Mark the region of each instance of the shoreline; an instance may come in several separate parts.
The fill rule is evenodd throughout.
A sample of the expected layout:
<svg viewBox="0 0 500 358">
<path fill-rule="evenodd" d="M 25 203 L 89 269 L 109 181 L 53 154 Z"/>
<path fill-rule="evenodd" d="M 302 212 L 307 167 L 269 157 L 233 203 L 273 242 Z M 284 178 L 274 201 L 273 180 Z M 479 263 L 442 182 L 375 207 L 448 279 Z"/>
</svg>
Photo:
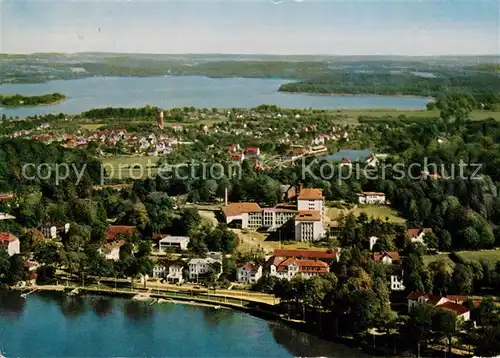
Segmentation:
<svg viewBox="0 0 500 358">
<path fill-rule="evenodd" d="M 0 104 L 0 108 L 9 109 L 17 109 L 32 108 L 36 108 L 40 107 L 57 105 L 62 103 L 66 101 L 70 97 L 66 97 L 64 98 L 54 102 L 48 103 L 39 104 L 35 105 L 6 105 Z"/>
<path fill-rule="evenodd" d="M 426 99 L 430 101 L 435 98 L 431 96 L 423 96 L 403 94 L 387 94 L 365 93 L 344 93 L 340 92 L 336 93 L 337 92 L 321 93 L 313 92 L 289 91 L 277 90 L 281 93 L 292 94 L 308 95 L 315 96 L 348 97 L 386 97 L 405 98 Z M 422 109 L 425 110 L 425 108 Z"/>
</svg>

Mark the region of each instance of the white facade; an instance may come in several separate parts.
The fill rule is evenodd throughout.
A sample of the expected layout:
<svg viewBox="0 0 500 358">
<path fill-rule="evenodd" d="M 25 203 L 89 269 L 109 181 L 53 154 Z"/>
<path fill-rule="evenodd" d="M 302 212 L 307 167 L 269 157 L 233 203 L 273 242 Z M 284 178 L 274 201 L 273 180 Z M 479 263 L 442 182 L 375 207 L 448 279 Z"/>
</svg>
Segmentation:
<svg viewBox="0 0 500 358">
<path fill-rule="evenodd" d="M 169 248 L 178 248 L 182 250 L 186 250 L 190 241 L 190 237 L 180 236 L 167 236 L 159 240 L 159 247 L 161 251 L 165 251 Z"/>
<path fill-rule="evenodd" d="M 254 265 L 249 263 L 237 268 L 237 281 L 242 283 L 251 284 L 252 284 L 258 281 L 262 276 L 262 266 L 260 265 Z"/>
<path fill-rule="evenodd" d="M 394 291 L 404 291 L 405 289 L 402 278 L 401 278 L 397 275 L 391 275 L 391 290 Z"/>
<path fill-rule="evenodd" d="M 220 260 L 216 260 L 211 258 L 194 258 L 196 259 L 192 259 L 188 262 L 189 272 L 189 277 L 190 279 L 194 279 L 198 277 L 200 275 L 207 273 L 210 269 L 214 263 L 218 262 L 220 265 L 220 269 L 219 276 L 222 272 L 222 263 Z"/>
<path fill-rule="evenodd" d="M 9 256 L 12 256 L 16 254 L 20 254 L 20 243 L 19 239 L 15 238 L 17 239 L 10 241 L 0 241 L 0 249 L 2 249 L 6 250 Z"/>
<path fill-rule="evenodd" d="M 371 236 L 369 239 L 369 247 L 370 251 L 372 251 L 374 246 L 378 240 L 379 238 L 375 236 Z"/>
<path fill-rule="evenodd" d="M 283 271 L 279 271 L 277 270 L 277 266 L 273 265 L 270 266 L 270 275 L 278 278 L 283 279 L 291 280 L 295 275 L 299 274 L 299 266 L 295 264 L 291 264 L 287 266 L 287 270 Z"/>
<path fill-rule="evenodd" d="M 295 220 L 295 240 L 298 241 L 308 242 L 311 241 L 317 241 L 323 238 L 324 234 L 324 229 L 322 221 L 299 221 Z"/>
<path fill-rule="evenodd" d="M 165 275 L 166 271 L 166 267 L 163 265 L 155 265 L 153 268 L 153 277 L 159 278 L 163 278 Z"/>
<path fill-rule="evenodd" d="M 104 255 L 107 260 L 109 260 L 118 261 L 120 257 L 119 258 L 120 251 L 120 247 L 115 247 L 117 246 L 113 247 L 109 250 L 105 250 Z"/>
<path fill-rule="evenodd" d="M 173 264 L 169 266 L 168 274 L 166 277 L 167 281 L 171 281 L 181 283 L 184 281 L 183 276 L 183 268 L 181 265 L 177 264 Z"/>
<path fill-rule="evenodd" d="M 300 211 L 317 211 L 320 213 L 321 217 L 321 221 L 324 222 L 325 209 L 324 200 L 325 199 L 308 200 L 304 200 L 298 199 L 297 202 L 297 209 Z"/>
<path fill-rule="evenodd" d="M 358 194 L 358 202 L 361 204 L 385 204 L 386 200 L 385 194 L 381 193 L 360 193 L 362 194 Z"/>
</svg>

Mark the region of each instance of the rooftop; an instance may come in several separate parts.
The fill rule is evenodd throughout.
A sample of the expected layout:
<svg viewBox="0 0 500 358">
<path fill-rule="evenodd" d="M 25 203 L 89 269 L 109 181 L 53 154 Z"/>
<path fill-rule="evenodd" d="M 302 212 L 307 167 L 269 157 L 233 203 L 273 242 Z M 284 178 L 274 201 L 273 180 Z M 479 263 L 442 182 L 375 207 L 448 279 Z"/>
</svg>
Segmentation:
<svg viewBox="0 0 500 358">
<path fill-rule="evenodd" d="M 165 235 L 167 236 L 163 236 L 161 240 L 159 240 L 159 243 L 176 243 L 189 242 L 190 238 L 186 236 L 171 236 Z"/>
<path fill-rule="evenodd" d="M 372 256 L 375 263 L 377 263 L 382 261 L 384 257 L 388 257 L 395 261 L 400 260 L 400 256 L 398 252 L 394 251 L 389 252 L 383 251 L 379 252 L 375 252 Z"/>
<path fill-rule="evenodd" d="M 6 232 L 0 232 L 0 243 L 9 243 L 18 240 L 18 238 L 14 235 L 12 233 Z"/>
<path fill-rule="evenodd" d="M 136 227 L 134 226 L 116 225 L 112 225 L 108 227 L 108 228 L 105 235 L 106 240 L 110 241 L 115 239 L 117 235 L 122 234 L 128 233 L 132 233 L 136 232 Z"/>
<path fill-rule="evenodd" d="M 241 215 L 242 213 L 259 212 L 261 211 L 261 207 L 256 203 L 244 202 L 242 203 L 232 203 L 227 205 L 222 208 L 223 213 L 227 216 L 232 216 Z"/>
<path fill-rule="evenodd" d="M 298 200 L 323 200 L 323 193 L 322 189 L 312 188 L 301 188 L 299 191 Z"/>
<path fill-rule="evenodd" d="M 299 272 L 321 272 L 325 273 L 329 272 L 329 266 L 325 262 L 314 260 L 308 260 L 292 258 L 288 258 L 277 265 L 277 271 L 283 271 L 287 270 L 289 265 L 297 265 L 299 268 Z"/>
<path fill-rule="evenodd" d="M 277 257 L 283 257 L 287 258 L 288 257 L 303 258 L 322 259 L 333 260 L 337 258 L 337 252 L 333 251 L 306 250 L 290 249 L 276 249 L 273 254 Z"/>
<path fill-rule="evenodd" d="M 451 302 L 446 302 L 442 304 L 437 306 L 439 308 L 450 312 L 456 315 L 461 315 L 470 311 L 466 306 Z"/>
<path fill-rule="evenodd" d="M 299 211 L 295 218 L 296 221 L 321 221 L 321 215 L 319 211 L 309 210 L 302 210 L 304 211 Z"/>
<path fill-rule="evenodd" d="M 421 232 L 428 233 L 432 233 L 432 229 L 430 228 L 411 228 L 407 230 L 409 238 L 415 238 L 419 236 Z"/>
</svg>

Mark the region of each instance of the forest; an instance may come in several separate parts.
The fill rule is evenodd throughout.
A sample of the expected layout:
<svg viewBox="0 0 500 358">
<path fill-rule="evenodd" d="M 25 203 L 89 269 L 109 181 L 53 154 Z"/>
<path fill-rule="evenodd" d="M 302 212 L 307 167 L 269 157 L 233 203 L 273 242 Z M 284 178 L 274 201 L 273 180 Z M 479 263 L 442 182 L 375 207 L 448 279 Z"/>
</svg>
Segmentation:
<svg viewBox="0 0 500 358">
<path fill-rule="evenodd" d="M 500 92 L 500 76 L 496 73 L 476 71 L 469 71 L 462 73 L 444 71 L 433 77 L 425 77 L 417 76 L 411 73 L 364 73 L 346 72 L 333 74 L 302 81 L 284 84 L 280 86 L 279 91 L 288 92 L 298 92 L 328 94 L 366 94 L 389 95 L 408 95 L 428 97 L 438 97 L 448 93 L 469 93 L 473 95 L 481 95 Z"/>
<path fill-rule="evenodd" d="M 9 95 L 0 95 L 0 105 L 10 107 L 28 106 L 47 105 L 56 103 L 66 99 L 66 95 L 59 93 L 53 93 L 51 94 L 37 95 L 31 96 L 27 96 L 19 94 Z"/>
</svg>

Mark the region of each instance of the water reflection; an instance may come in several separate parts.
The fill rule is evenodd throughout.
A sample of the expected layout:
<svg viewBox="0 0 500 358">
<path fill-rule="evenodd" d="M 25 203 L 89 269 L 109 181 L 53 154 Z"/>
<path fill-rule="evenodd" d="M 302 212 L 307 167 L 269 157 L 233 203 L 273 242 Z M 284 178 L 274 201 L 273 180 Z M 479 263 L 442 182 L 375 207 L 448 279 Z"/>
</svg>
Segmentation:
<svg viewBox="0 0 500 358">
<path fill-rule="evenodd" d="M 59 307 L 63 315 L 67 318 L 74 319 L 86 313 L 88 309 L 85 298 L 81 296 L 55 296 L 54 299 Z"/>
<path fill-rule="evenodd" d="M 368 357 L 359 350 L 342 345 L 327 341 L 312 335 L 306 334 L 291 328 L 283 324 L 275 322 L 269 322 L 269 327 L 272 334 L 277 343 L 278 343 L 288 350 L 293 356 L 300 357 L 337 357 L 341 358 Z"/>
<path fill-rule="evenodd" d="M 147 303 L 130 300 L 124 303 L 123 311 L 126 318 L 134 322 L 147 321 L 151 320 L 153 315 L 153 306 L 151 306 Z"/>
<path fill-rule="evenodd" d="M 0 290 L 0 316 L 2 316 L 15 320 L 19 319 L 22 315 L 26 304 L 26 300 L 22 298 L 20 292 L 15 292 Z"/>
<path fill-rule="evenodd" d="M 216 309 L 212 307 L 207 307 L 202 309 L 204 321 L 208 327 L 212 327 L 217 326 L 223 322 L 227 323 L 229 321 L 234 320 L 235 316 L 234 312 L 228 309 Z"/>
<path fill-rule="evenodd" d="M 103 297 L 94 297 L 96 298 L 92 298 L 90 305 L 91 305 L 92 309 L 97 316 L 100 317 L 104 317 L 112 313 L 113 311 L 113 303 L 112 299 Z"/>
</svg>

